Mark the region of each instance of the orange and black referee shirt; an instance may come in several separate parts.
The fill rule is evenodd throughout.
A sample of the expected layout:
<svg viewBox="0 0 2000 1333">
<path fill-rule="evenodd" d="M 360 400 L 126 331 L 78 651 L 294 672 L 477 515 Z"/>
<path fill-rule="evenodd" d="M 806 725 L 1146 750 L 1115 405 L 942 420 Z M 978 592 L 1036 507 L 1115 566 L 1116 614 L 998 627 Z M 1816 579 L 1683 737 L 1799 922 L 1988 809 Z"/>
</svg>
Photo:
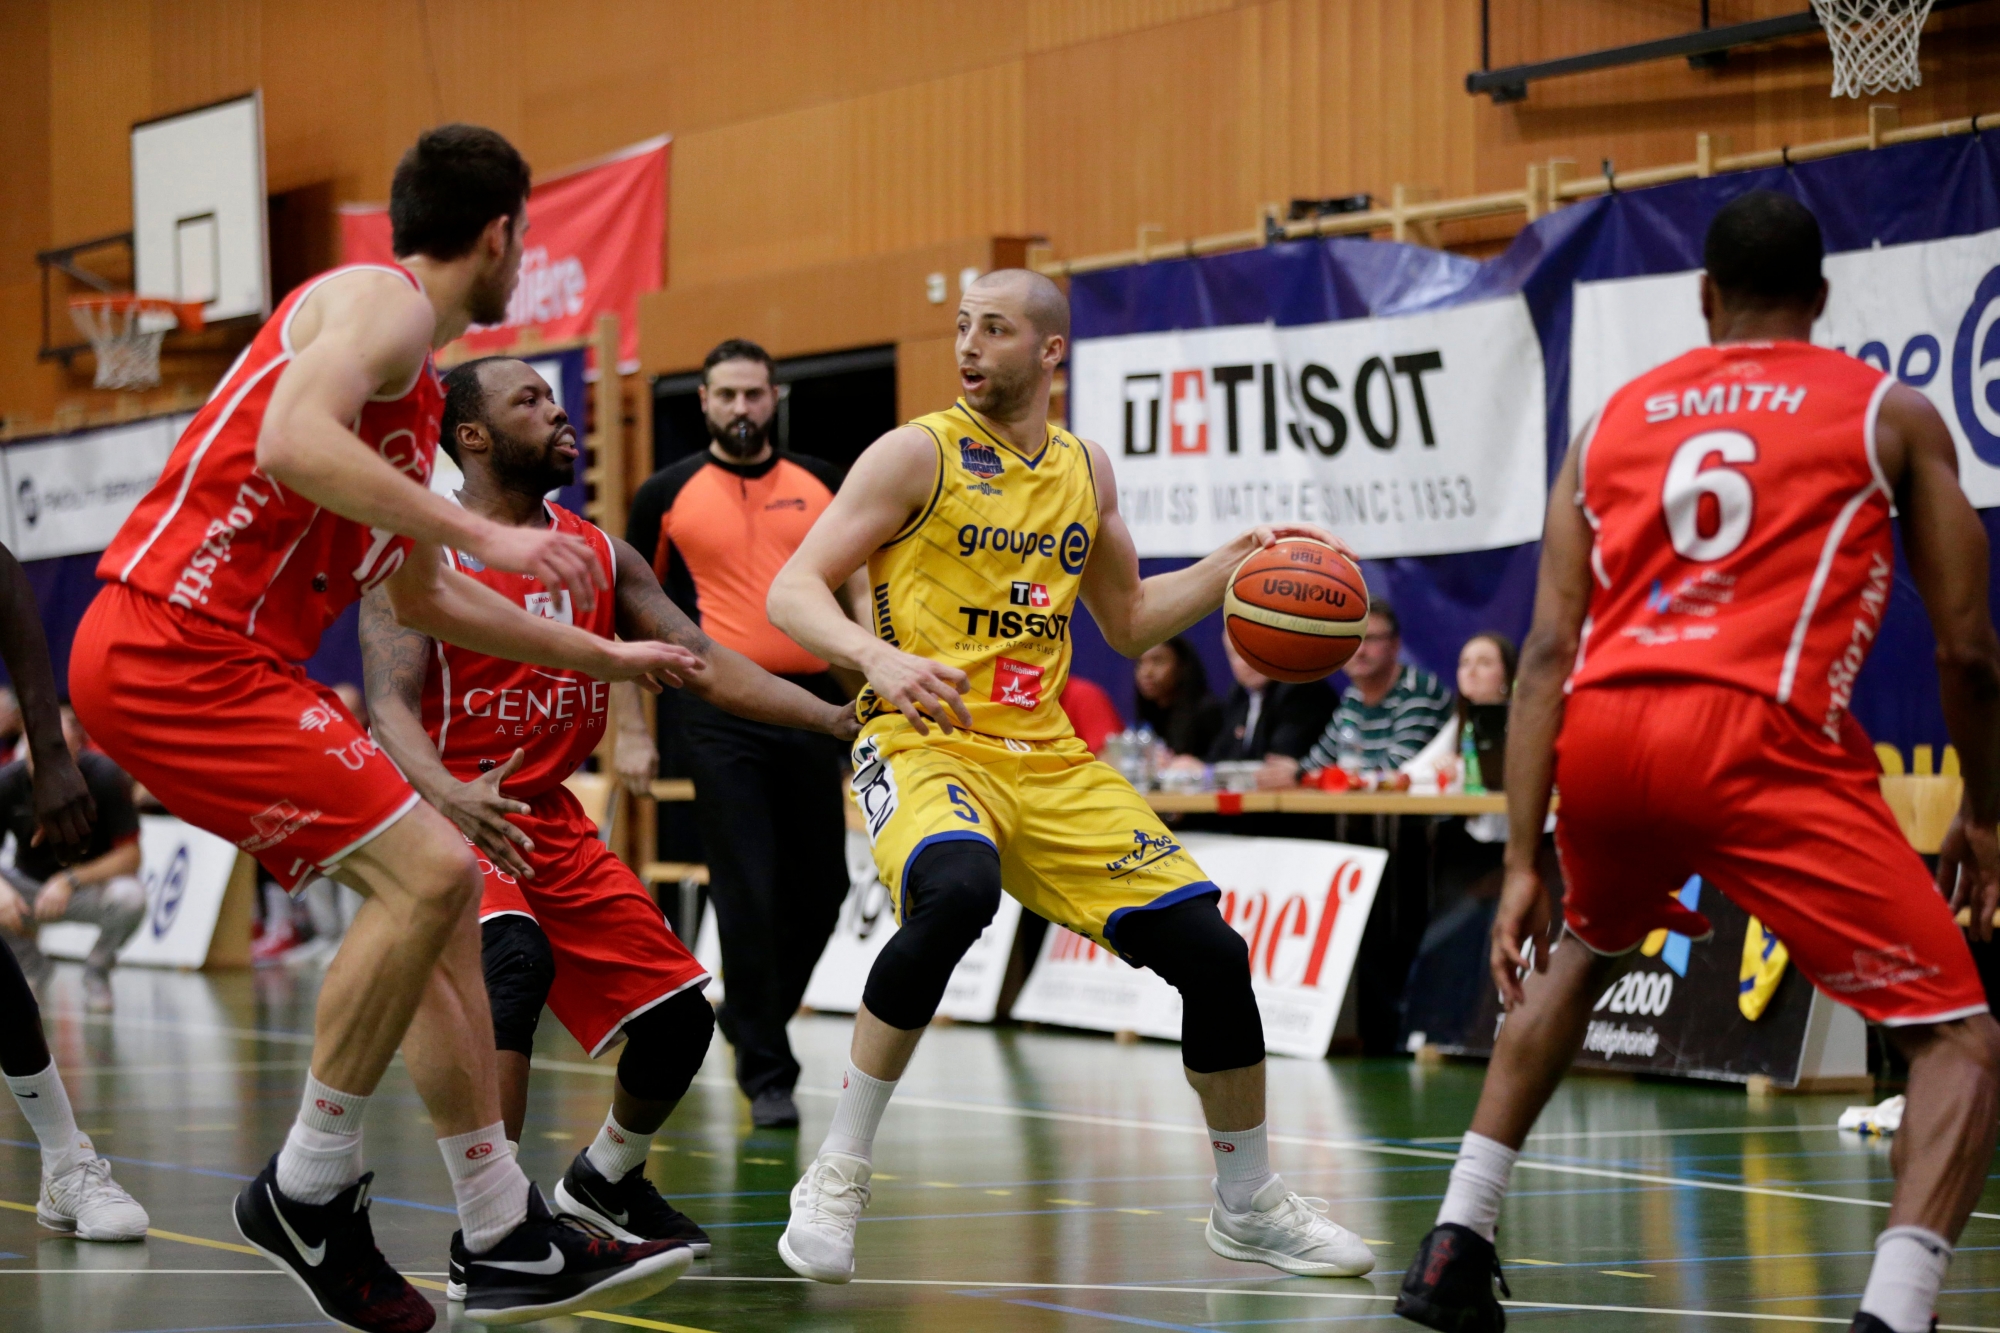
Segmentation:
<svg viewBox="0 0 2000 1333">
<path fill-rule="evenodd" d="M 775 451 L 763 462 L 747 465 L 724 462 L 706 448 L 661 470 L 641 485 L 633 500 L 627 540 L 650 560 L 666 591 L 714 640 L 741 653 L 774 674 L 797 676 L 826 672 L 827 665 L 769 623 L 765 608 L 769 586 L 839 487 L 840 470 L 816 458 Z"/>
</svg>

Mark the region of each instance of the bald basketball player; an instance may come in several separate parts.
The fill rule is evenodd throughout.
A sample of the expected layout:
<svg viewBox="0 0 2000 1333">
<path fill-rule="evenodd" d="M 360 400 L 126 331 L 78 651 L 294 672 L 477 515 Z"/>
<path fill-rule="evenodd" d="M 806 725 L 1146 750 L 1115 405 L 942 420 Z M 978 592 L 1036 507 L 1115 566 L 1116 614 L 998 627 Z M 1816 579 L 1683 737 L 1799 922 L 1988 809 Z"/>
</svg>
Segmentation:
<svg viewBox="0 0 2000 1333">
<path fill-rule="evenodd" d="M 1375 1266 L 1370 1249 L 1271 1173 L 1266 1147 L 1264 1047 L 1245 943 L 1217 911 L 1218 890 L 1136 791 L 1076 738 L 1058 702 L 1069 667 L 1071 615 L 1080 595 L 1111 645 L 1133 658 L 1220 608 L 1227 576 L 1245 556 L 1285 536 L 1342 544 L 1310 525 L 1259 526 L 1187 569 L 1142 580 L 1106 452 L 1048 423 L 1051 379 L 1069 344 L 1068 300 L 1046 277 L 1004 269 L 971 285 L 957 314 L 961 400 L 885 435 L 868 449 L 770 589 L 770 619 L 817 657 L 866 675 L 852 782 L 900 928 L 871 968 L 842 1095 L 821 1153 L 792 1193 L 792 1217 L 778 1249 L 793 1271 L 822 1282 L 851 1280 L 857 1222 L 868 1200 L 875 1130 L 958 961 L 992 918 L 1004 888 L 1033 911 L 1163 975 L 1184 997 L 1183 1060 L 1210 1127 L 1217 1177 L 1207 1241 L 1218 1254 L 1312 1276 L 1358 1276 Z M 875 613 L 874 634 L 844 616 L 834 591 L 865 564 Z"/>
</svg>

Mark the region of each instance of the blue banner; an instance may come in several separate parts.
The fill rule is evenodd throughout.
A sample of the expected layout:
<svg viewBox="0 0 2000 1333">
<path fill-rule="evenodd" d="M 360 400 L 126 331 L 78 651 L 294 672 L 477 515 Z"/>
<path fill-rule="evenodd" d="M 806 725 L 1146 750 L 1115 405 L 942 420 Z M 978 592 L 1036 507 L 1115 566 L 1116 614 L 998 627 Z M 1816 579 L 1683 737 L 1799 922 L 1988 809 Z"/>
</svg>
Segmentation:
<svg viewBox="0 0 2000 1333">
<path fill-rule="evenodd" d="M 1619 381 L 1700 340 L 1692 275 L 1709 219 L 1725 203 L 1751 189 L 1782 190 L 1814 209 L 1824 233 L 1833 295 L 1821 337 L 1891 372 L 1931 397 L 1957 436 L 1967 487 L 1991 536 L 2000 536 L 2000 140 L 1988 134 L 1906 144 L 1790 166 L 1622 191 L 1565 207 L 1527 226 L 1505 253 L 1485 264 L 1433 250 L 1378 241 L 1331 239 L 1077 275 L 1070 283 L 1077 343 L 1168 332 L 1262 325 L 1282 329 L 1332 321 L 1390 318 L 1512 298 L 1525 303 L 1541 353 L 1547 478 L 1554 478 L 1574 431 L 1603 395 L 1600 380 L 1649 346 L 1656 356 L 1616 375 Z M 1531 619 L 1538 544 L 1363 560 L 1370 587 L 1397 606 L 1408 657 L 1451 682 L 1460 645 L 1478 631 L 1499 630 L 1519 642 Z M 1928 621 L 1899 550 L 1896 592 L 1868 666 L 1855 689 L 1852 712 L 1877 740 L 1909 748 L 1946 743 Z M 1079 614 L 1076 670 L 1104 685 L 1130 716 L 1131 673 Z M 1655 289 L 1619 286 L 1623 280 L 1653 279 L 1664 298 L 1639 307 L 1631 348 L 1600 346 L 1606 310 L 1613 320 Z M 1218 694 L 1228 687 L 1218 616 L 1189 631 Z M 1072 376 L 1072 418 L 1104 419 L 1104 382 Z M 1928 285 L 1925 293 L 1870 289 L 1906 283 L 1874 276 L 1918 266 Z M 1186 558 L 1146 559 L 1146 573 L 1180 567 Z M 1236 384 L 1229 384 L 1230 453 L 1235 453 Z M 1587 344 L 1573 348 L 1573 328 L 1583 321 Z M 1973 237 L 1953 246 L 1892 250 Z"/>
</svg>

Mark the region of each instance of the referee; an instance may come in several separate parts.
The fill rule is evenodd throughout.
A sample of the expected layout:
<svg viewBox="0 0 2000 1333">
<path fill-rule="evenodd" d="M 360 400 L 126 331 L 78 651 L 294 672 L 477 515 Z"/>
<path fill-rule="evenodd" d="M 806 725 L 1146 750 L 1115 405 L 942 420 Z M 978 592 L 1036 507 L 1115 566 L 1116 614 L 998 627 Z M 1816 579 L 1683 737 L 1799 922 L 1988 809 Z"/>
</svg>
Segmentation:
<svg viewBox="0 0 2000 1333">
<path fill-rule="evenodd" d="M 685 693 L 680 698 L 722 952 L 725 997 L 717 1022 L 736 1053 L 736 1077 L 759 1127 L 795 1127 L 799 1122 L 792 1092 L 799 1074 L 785 1026 L 797 1008 L 848 891 L 839 743 L 832 738 L 733 717 Z M 731 338 L 706 357 L 699 397 L 711 443 L 647 479 L 634 497 L 627 538 L 652 564 L 671 597 L 715 640 L 833 703 L 847 697 L 820 661 L 770 624 L 763 609 L 771 582 L 834 495 L 841 473 L 824 461 L 777 451 L 771 440 L 776 404 L 770 355 L 754 343 Z"/>
</svg>

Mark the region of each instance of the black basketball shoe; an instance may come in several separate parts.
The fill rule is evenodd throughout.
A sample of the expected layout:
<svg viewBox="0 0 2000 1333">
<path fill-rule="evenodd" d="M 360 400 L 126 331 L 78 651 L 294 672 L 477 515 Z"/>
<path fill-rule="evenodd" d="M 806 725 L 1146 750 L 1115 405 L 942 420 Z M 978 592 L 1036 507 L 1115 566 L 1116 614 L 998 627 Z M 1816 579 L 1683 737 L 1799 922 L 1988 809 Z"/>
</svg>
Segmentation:
<svg viewBox="0 0 2000 1333">
<path fill-rule="evenodd" d="M 1407 1269 L 1393 1313 L 1443 1333 L 1500 1333 L 1505 1327 L 1505 1314 L 1493 1292 L 1496 1280 L 1502 1294 L 1511 1297 L 1493 1244 L 1467 1227 L 1448 1223 L 1437 1225 L 1423 1240 Z"/>
<path fill-rule="evenodd" d="M 709 1255 L 711 1248 L 710 1238 L 696 1223 L 670 1205 L 644 1175 L 644 1164 L 634 1167 L 614 1183 L 595 1168 L 586 1151 L 579 1152 L 554 1191 L 554 1213 L 579 1218 L 623 1241 L 677 1241 L 686 1244 L 697 1258 Z"/>
<path fill-rule="evenodd" d="M 1857 1312 L 1850 1326 L 1850 1333 L 1894 1333 L 1893 1329 L 1885 1322 L 1878 1317 L 1868 1312 Z M 1930 1329 L 1935 1333 L 1939 1325 L 1935 1315 L 1930 1324 Z"/>
<path fill-rule="evenodd" d="M 467 1253 L 460 1235 L 452 1237 L 452 1269 L 463 1274 L 465 1318 L 475 1323 L 497 1325 L 523 1323 L 575 1312 L 587 1306 L 623 1305 L 648 1297 L 676 1280 L 694 1261 L 690 1246 L 680 1241 L 646 1241 L 634 1244 L 605 1237 L 575 1218 L 552 1216 L 538 1188 L 530 1183 L 527 1218 L 495 1246 L 478 1254 Z"/>
<path fill-rule="evenodd" d="M 368 1191 L 374 1173 L 369 1173 L 324 1205 L 307 1205 L 285 1197 L 277 1188 L 275 1156 L 236 1198 L 232 1211 L 238 1232 L 260 1253 L 282 1267 L 303 1287 L 324 1316 L 345 1327 L 370 1333 L 421 1333 L 432 1328 L 437 1318 L 430 1302 L 387 1263 L 372 1238 Z"/>
</svg>

